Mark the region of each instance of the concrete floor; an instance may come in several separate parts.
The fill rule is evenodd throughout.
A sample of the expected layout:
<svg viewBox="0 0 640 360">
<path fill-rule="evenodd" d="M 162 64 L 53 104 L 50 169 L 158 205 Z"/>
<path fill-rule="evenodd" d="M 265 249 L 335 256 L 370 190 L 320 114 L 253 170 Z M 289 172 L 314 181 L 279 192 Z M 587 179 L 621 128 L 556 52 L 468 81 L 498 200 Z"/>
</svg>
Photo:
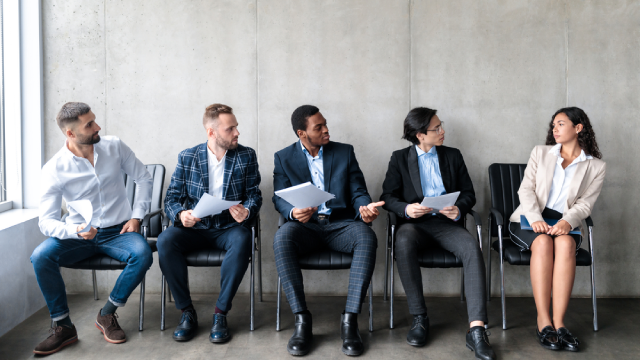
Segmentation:
<svg viewBox="0 0 640 360">
<path fill-rule="evenodd" d="M 188 343 L 176 343 L 171 337 L 173 329 L 178 323 L 181 314 L 168 302 L 167 330 L 160 332 L 160 303 L 157 294 L 148 294 L 146 301 L 145 331 L 137 331 L 138 312 L 135 294 L 127 307 L 119 309 L 119 321 L 128 336 L 127 343 L 116 345 L 107 343 L 94 325 L 95 316 L 105 300 L 94 301 L 91 294 L 69 295 L 71 314 L 79 335 L 79 341 L 48 357 L 50 359 L 207 359 L 217 358 L 234 359 L 292 359 L 286 351 L 286 344 L 292 333 L 293 318 L 287 303 L 283 301 L 282 331 L 275 332 L 275 296 L 265 296 L 265 301 L 256 305 L 256 331 L 249 332 L 249 296 L 238 295 L 228 319 L 233 338 L 228 344 L 213 345 L 207 341 L 216 295 L 194 296 L 194 303 L 199 315 L 200 326 L 198 335 Z M 640 355 L 640 327 L 640 299 L 602 299 L 598 300 L 600 329 L 597 333 L 592 332 L 591 299 L 572 299 L 566 322 L 571 330 L 582 342 L 581 352 L 576 354 L 565 351 L 552 352 L 537 345 L 534 333 L 535 315 L 534 304 L 532 298 L 507 298 L 507 305 L 509 330 L 503 331 L 500 325 L 500 301 L 495 297 L 489 304 L 491 341 L 499 359 L 638 359 Z M 405 299 L 395 298 L 395 329 L 389 329 L 389 304 L 380 297 L 374 297 L 374 333 L 367 332 L 368 317 L 366 313 L 360 316 L 359 323 L 365 346 L 364 359 L 400 359 L 415 358 L 438 359 L 474 359 L 473 353 L 465 348 L 466 305 L 457 298 L 427 298 L 432 331 L 427 346 L 416 349 L 406 344 L 405 339 L 410 320 Z M 307 359 L 347 359 L 340 350 L 339 321 L 345 297 L 311 297 L 307 304 L 314 317 L 314 347 Z M 47 309 L 43 308 L 0 339 L 0 359 L 20 359 L 33 358 L 32 349 L 48 335 L 49 319 Z"/>
</svg>

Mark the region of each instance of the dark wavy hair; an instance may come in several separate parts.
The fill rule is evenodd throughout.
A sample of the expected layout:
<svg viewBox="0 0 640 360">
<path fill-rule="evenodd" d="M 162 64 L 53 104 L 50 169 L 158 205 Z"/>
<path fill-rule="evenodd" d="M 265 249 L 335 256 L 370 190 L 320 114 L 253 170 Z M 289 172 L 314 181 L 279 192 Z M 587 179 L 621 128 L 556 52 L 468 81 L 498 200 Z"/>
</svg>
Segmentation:
<svg viewBox="0 0 640 360">
<path fill-rule="evenodd" d="M 595 133 L 592 127 L 589 119 L 586 113 L 581 109 L 577 107 L 568 107 L 560 109 L 553 115 L 549 124 L 549 128 L 546 140 L 546 145 L 556 145 L 556 141 L 553 135 L 553 121 L 558 114 L 563 113 L 570 119 L 574 126 L 582 123 L 583 129 L 578 135 L 578 141 L 579 145 L 585 153 L 599 159 L 602 158 L 596 139 Z"/>
<path fill-rule="evenodd" d="M 420 143 L 417 137 L 418 133 L 426 134 L 431 120 L 436 114 L 437 110 L 424 107 L 418 107 L 411 110 L 407 115 L 404 121 L 404 129 L 402 139 L 407 140 L 416 145 Z"/>
</svg>

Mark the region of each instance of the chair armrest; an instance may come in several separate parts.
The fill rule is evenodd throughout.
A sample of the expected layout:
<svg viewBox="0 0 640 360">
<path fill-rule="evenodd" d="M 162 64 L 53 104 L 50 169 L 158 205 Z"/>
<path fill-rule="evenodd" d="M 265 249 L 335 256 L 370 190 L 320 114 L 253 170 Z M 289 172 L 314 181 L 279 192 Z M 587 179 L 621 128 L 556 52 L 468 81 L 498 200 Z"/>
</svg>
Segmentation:
<svg viewBox="0 0 640 360">
<path fill-rule="evenodd" d="M 397 216 L 396 214 L 392 212 L 388 212 L 387 214 L 388 216 L 389 226 L 397 226 L 398 224 Z"/>
<path fill-rule="evenodd" d="M 287 221 L 282 215 L 282 214 L 279 215 L 278 228 L 279 228 L 287 222 Z"/>
<path fill-rule="evenodd" d="M 476 227 L 477 226 L 482 226 L 482 221 L 480 216 L 477 212 L 472 209 L 471 209 L 467 215 L 472 215 L 474 219 Z"/>
<path fill-rule="evenodd" d="M 244 225 L 250 228 L 255 227 L 257 232 L 257 227 L 258 219 L 259 215 L 252 217 L 244 223 Z"/>
<path fill-rule="evenodd" d="M 592 227 L 594 226 L 591 216 L 590 216 L 586 218 L 585 221 L 588 227 Z"/>
<path fill-rule="evenodd" d="M 490 210 L 491 215 L 495 217 L 496 221 L 496 225 L 500 226 L 504 226 L 503 217 L 501 212 L 497 209 L 492 207 Z"/>
<path fill-rule="evenodd" d="M 145 215 L 142 221 L 141 226 L 142 227 L 149 227 L 150 218 L 158 215 L 159 213 L 163 219 L 164 218 L 164 214 L 162 213 L 162 209 L 158 209 Z"/>
<path fill-rule="evenodd" d="M 161 219 L 162 227 L 164 228 L 169 226 L 170 224 L 171 218 L 170 220 L 166 214 L 161 217 Z"/>
</svg>

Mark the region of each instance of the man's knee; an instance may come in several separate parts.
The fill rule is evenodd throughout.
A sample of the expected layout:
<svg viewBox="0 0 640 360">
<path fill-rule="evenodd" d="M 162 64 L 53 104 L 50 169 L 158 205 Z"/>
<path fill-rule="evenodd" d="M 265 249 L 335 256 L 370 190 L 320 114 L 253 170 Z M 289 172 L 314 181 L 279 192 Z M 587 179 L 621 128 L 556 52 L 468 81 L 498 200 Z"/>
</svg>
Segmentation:
<svg viewBox="0 0 640 360">
<path fill-rule="evenodd" d="M 163 254 L 169 252 L 173 248 L 174 242 L 177 238 L 178 229 L 174 227 L 169 227 L 159 234 L 157 241 L 157 246 L 159 254 Z"/>
<path fill-rule="evenodd" d="M 147 269 L 150 268 L 153 262 L 153 253 L 150 247 L 146 241 L 141 236 L 141 239 L 137 239 L 134 246 L 130 250 L 131 252 L 130 261 L 138 263 L 143 267 Z"/>
<path fill-rule="evenodd" d="M 58 240 L 55 238 L 49 238 L 43 242 L 38 246 L 34 250 L 30 258 L 32 264 L 36 267 L 41 264 L 45 261 L 51 259 L 51 246 L 50 246 L 52 242 Z"/>
<path fill-rule="evenodd" d="M 294 229 L 300 225 L 292 221 L 286 223 L 278 229 L 274 237 L 273 246 L 274 251 L 277 251 L 279 249 L 286 249 L 291 248 L 295 246 L 294 239 Z"/>
<path fill-rule="evenodd" d="M 357 246 L 373 247 L 375 250 L 377 247 L 377 237 L 375 233 L 371 227 L 363 223 L 358 222 L 354 224 L 359 228 L 357 229 L 359 236 L 356 236 Z"/>
<path fill-rule="evenodd" d="M 237 226 L 231 230 L 230 236 L 232 240 L 231 247 L 238 250 L 238 251 L 247 255 L 251 253 L 253 241 L 252 236 L 252 231 L 243 226 Z"/>
<path fill-rule="evenodd" d="M 395 246 L 397 250 L 401 250 L 405 249 L 409 250 L 413 249 L 414 251 L 416 248 L 417 242 L 420 236 L 414 224 L 403 224 L 397 231 L 395 235 Z"/>
</svg>

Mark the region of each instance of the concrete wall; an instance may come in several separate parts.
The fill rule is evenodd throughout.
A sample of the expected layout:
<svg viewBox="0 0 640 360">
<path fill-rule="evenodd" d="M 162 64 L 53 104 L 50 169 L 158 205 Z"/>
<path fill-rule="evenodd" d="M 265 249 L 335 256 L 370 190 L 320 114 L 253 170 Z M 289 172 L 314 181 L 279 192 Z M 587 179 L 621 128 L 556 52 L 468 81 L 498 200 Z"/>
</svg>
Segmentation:
<svg viewBox="0 0 640 360">
<path fill-rule="evenodd" d="M 447 145 L 461 148 L 479 199 L 475 209 L 486 219 L 489 202 L 487 166 L 495 162 L 525 163 L 533 146 L 544 142 L 547 124 L 556 109 L 570 104 L 584 108 L 590 116 L 609 170 L 600 199 L 594 209 L 598 291 L 599 296 L 640 296 L 640 267 L 633 261 L 640 249 L 635 236 L 640 230 L 633 214 L 640 197 L 633 189 L 640 170 L 637 158 L 639 129 L 634 117 L 640 110 L 640 1 L 438 1 L 382 0 L 301 1 L 263 0 L 241 1 L 125 2 L 109 0 L 73 1 L 43 0 L 45 71 L 46 159 L 50 158 L 63 144 L 64 137 L 55 124 L 55 115 L 65 101 L 85 101 L 92 106 L 104 133 L 122 137 L 144 163 L 161 163 L 167 167 L 167 185 L 179 151 L 206 140 L 200 121 L 205 106 L 216 101 L 233 106 L 240 124 L 241 142 L 258 150 L 263 195 L 264 291 L 275 293 L 276 273 L 272 250 L 277 214 L 271 204 L 273 153 L 296 140 L 289 122 L 291 112 L 302 103 L 318 105 L 329 123 L 333 140 L 353 144 L 373 199 L 378 199 L 390 152 L 409 145 L 400 139 L 404 116 L 413 106 L 435 107 L 446 124 Z M 346 294 L 347 272 L 306 272 L 306 290 L 315 294 Z M 427 294 L 452 296 L 459 291 L 459 270 L 423 270 Z M 191 289 L 195 292 L 216 292 L 219 287 L 218 269 L 191 269 Z M 507 267 L 507 289 L 509 295 L 531 295 L 528 268 Z M 373 225 L 380 242 L 373 290 L 380 295 L 384 276 L 384 216 Z M 69 291 L 91 291 L 89 272 L 65 270 Z M 578 269 L 574 295 L 585 296 L 590 292 L 588 270 Z M 159 292 L 160 274 L 155 262 L 147 280 L 149 292 Z M 99 274 L 101 292 L 109 291 L 118 273 Z M 497 265 L 493 268 L 493 294 L 499 294 Z M 248 280 L 239 291 L 248 293 Z"/>
<path fill-rule="evenodd" d="M 0 337 L 4 334 L 46 305 L 38 285 L 30 258 L 33 251 L 46 237 L 40 233 L 38 226 L 38 210 L 11 210 L 0 215 L 0 248 L 5 249 L 12 249 L 0 252 L 0 289 L 0 304 L 2 304 L 2 311 L 0 311 Z"/>
</svg>

